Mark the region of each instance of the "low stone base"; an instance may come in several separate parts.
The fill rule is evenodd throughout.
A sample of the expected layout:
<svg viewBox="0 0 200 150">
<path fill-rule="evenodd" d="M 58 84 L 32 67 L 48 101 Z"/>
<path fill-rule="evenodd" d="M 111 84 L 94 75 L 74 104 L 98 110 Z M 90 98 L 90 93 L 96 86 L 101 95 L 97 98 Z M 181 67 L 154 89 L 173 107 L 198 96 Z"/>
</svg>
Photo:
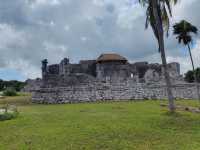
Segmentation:
<svg viewBox="0 0 200 150">
<path fill-rule="evenodd" d="M 128 83 L 123 83 L 114 85 L 105 83 L 103 84 L 95 83 L 97 84 L 90 84 L 77 86 L 49 88 L 40 88 L 40 89 L 33 92 L 32 101 L 32 102 L 36 103 L 57 104 L 70 103 L 87 102 L 106 101 L 113 100 L 111 101 L 118 100 L 116 101 L 131 100 L 146 100 L 151 99 L 155 100 L 160 99 L 167 99 L 166 85 L 156 84 L 146 84 L 136 83 L 132 84 Z M 173 86 L 173 94 L 176 99 L 196 99 L 197 97 L 197 93 L 196 86 L 193 84 L 178 84 Z"/>
</svg>

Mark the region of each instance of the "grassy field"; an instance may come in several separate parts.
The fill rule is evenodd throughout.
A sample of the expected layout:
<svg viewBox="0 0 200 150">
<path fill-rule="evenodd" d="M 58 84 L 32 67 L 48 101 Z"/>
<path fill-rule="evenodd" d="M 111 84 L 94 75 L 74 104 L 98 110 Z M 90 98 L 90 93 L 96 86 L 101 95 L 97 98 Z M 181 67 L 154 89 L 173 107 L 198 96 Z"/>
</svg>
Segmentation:
<svg viewBox="0 0 200 150">
<path fill-rule="evenodd" d="M 52 105 L 36 105 L 29 102 L 31 96 L 27 95 L 17 97 L 0 99 L 0 105 L 7 103 L 17 103 L 20 113 L 19 117 L 13 120 L 0 122 L 0 149 L 3 150 L 130 150 L 200 150 L 200 114 L 196 114 L 187 112 L 179 112 L 172 115 L 168 113 L 166 108 L 160 107 L 161 101 L 124 102 L 119 102 L 80 104 Z M 197 106 L 199 102 L 193 101 L 178 101 L 177 103 L 186 105 Z"/>
</svg>

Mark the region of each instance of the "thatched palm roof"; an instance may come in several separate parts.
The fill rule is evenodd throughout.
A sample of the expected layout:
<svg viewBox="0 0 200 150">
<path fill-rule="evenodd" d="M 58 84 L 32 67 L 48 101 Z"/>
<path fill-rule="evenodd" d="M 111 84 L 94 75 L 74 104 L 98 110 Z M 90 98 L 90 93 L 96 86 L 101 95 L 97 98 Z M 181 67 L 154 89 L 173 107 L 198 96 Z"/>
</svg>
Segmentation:
<svg viewBox="0 0 200 150">
<path fill-rule="evenodd" d="M 121 56 L 118 54 L 113 53 L 111 54 L 102 54 L 98 57 L 97 62 L 99 63 L 103 62 L 118 61 L 127 62 L 127 59 L 125 57 Z"/>
</svg>

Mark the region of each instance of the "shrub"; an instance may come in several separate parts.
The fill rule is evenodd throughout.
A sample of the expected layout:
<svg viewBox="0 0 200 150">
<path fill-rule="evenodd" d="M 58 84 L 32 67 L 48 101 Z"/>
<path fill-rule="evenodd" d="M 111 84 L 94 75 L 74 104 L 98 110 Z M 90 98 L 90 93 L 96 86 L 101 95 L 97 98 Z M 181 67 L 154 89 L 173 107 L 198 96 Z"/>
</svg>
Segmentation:
<svg viewBox="0 0 200 150">
<path fill-rule="evenodd" d="M 7 104 L 7 106 L 0 108 L 0 121 L 9 120 L 10 120 L 17 117 L 19 113 L 16 106 L 8 106 Z"/>
<path fill-rule="evenodd" d="M 17 94 L 16 90 L 15 90 L 12 88 L 8 88 L 4 91 L 3 92 L 3 96 L 17 96 Z"/>
</svg>

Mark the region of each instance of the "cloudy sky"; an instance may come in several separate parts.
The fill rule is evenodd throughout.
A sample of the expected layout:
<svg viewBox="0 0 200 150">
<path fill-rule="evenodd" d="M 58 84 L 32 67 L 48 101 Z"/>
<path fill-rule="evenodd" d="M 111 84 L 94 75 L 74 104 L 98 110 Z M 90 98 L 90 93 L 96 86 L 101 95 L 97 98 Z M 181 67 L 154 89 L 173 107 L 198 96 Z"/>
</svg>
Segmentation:
<svg viewBox="0 0 200 150">
<path fill-rule="evenodd" d="M 0 0 L 0 78 L 7 80 L 13 79 L 22 80 L 29 78 L 33 78 L 40 77 L 41 60 L 47 58 L 50 63 L 59 63 L 62 58 L 69 57 L 71 62 L 76 63 L 82 59 L 95 59 L 102 53 L 106 53 L 113 52 L 118 53 L 126 57 L 132 62 L 141 61 L 160 62 L 160 56 L 157 49 L 157 45 L 150 27 L 147 31 L 144 27 L 145 19 L 145 9 L 141 7 L 138 3 L 133 0 Z M 173 16 L 171 23 L 185 19 L 189 21 L 200 29 L 200 0 L 182 0 L 173 8 Z M 183 73 L 192 67 L 186 49 L 182 46 L 178 45 L 176 39 L 170 34 L 166 41 L 167 58 L 169 62 L 178 61 L 181 65 L 181 70 Z M 200 66 L 200 36 L 195 36 L 192 48 L 196 66 Z"/>
</svg>

